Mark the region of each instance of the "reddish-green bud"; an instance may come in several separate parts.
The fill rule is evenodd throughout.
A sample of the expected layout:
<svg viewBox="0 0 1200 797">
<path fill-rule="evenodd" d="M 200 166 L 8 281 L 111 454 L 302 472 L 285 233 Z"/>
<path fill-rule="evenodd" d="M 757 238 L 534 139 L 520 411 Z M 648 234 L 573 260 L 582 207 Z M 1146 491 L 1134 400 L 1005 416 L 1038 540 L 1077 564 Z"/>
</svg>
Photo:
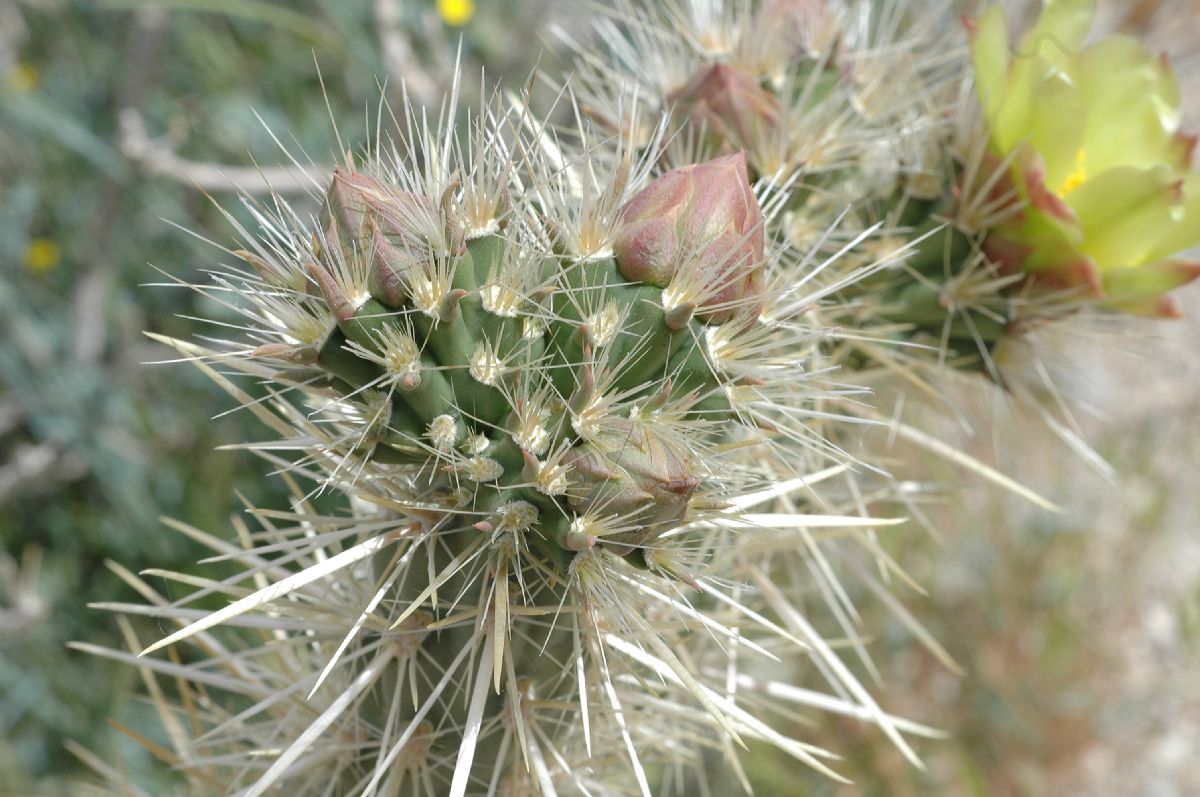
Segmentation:
<svg viewBox="0 0 1200 797">
<path fill-rule="evenodd" d="M 580 512 L 593 512 L 602 516 L 617 515 L 637 526 L 636 530 L 609 539 L 637 546 L 661 534 L 682 520 L 699 482 L 692 472 L 692 457 L 686 448 L 648 430 L 633 420 L 613 417 L 600 434 L 568 452 L 563 463 L 570 469 L 572 484 L 569 496 L 572 507 Z"/>
<path fill-rule="evenodd" d="M 426 229 L 440 217 L 435 204 L 426 197 L 398 190 L 365 174 L 335 168 L 332 183 L 327 193 L 321 221 L 326 247 L 336 247 L 343 258 L 369 257 L 368 278 L 371 295 L 389 307 L 401 307 L 405 300 L 402 275 L 410 263 L 426 256 L 430 245 Z"/>
<path fill-rule="evenodd" d="M 670 94 L 667 99 L 674 105 L 676 113 L 684 117 L 692 125 L 702 125 L 707 133 L 714 138 L 721 151 L 728 152 L 739 149 L 751 149 L 773 139 L 781 124 L 782 111 L 778 100 L 761 86 L 753 76 L 736 67 L 724 64 L 716 64 L 705 67 L 680 88 Z"/>
<path fill-rule="evenodd" d="M 629 280 L 671 289 L 681 297 L 678 304 L 693 303 L 698 317 L 712 323 L 722 323 L 740 310 L 757 307 L 761 302 L 764 243 L 764 216 L 749 182 L 745 152 L 739 152 L 699 164 L 673 169 L 650 183 L 621 210 L 622 227 L 613 246 L 620 273 Z"/>
</svg>

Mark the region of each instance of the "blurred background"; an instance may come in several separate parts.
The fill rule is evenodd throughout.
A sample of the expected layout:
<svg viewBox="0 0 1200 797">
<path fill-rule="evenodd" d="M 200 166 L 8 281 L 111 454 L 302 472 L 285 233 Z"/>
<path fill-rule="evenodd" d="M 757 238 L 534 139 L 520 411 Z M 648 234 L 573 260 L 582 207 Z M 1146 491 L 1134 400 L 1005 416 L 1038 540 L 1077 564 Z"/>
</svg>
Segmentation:
<svg viewBox="0 0 1200 797">
<path fill-rule="evenodd" d="M 265 464 L 219 446 L 264 435 L 194 368 L 154 363 L 171 355 L 142 335 L 147 330 L 188 339 L 201 328 L 191 317 L 222 315 L 222 309 L 173 281 L 200 282 L 222 254 L 203 238 L 231 246 L 235 234 L 216 206 L 245 219 L 237 191 L 264 197 L 267 184 L 302 204 L 300 165 L 317 169 L 338 159 L 332 116 L 346 146 L 358 147 L 382 91 L 395 101 L 402 75 L 415 102 L 438 104 L 460 45 L 468 96 L 478 96 L 478 74 L 518 87 L 539 59 L 548 22 L 577 25 L 584 6 L 565 0 L 377 0 L 373 2 L 250 0 L 0 0 L 0 675 L 0 795 L 74 795 L 87 775 L 76 745 L 124 768 L 150 793 L 170 775 L 131 737 L 152 727 L 133 669 L 67 649 L 69 640 L 123 647 L 113 617 L 86 604 L 139 599 L 111 568 L 186 570 L 203 553 L 157 520 L 166 515 L 223 534 L 242 501 L 283 506 L 282 485 L 262 477 Z M 933 510 L 938 539 L 911 527 L 893 538 L 893 553 L 928 591 L 897 595 L 963 668 L 960 676 L 942 666 L 881 606 L 862 602 L 881 632 L 872 645 L 888 710 L 942 728 L 953 738 L 921 745 L 928 771 L 915 772 L 875 733 L 853 722 L 834 722 L 801 731 L 845 755 L 856 787 L 838 788 L 757 750 L 752 767 L 759 795 L 1200 795 L 1200 459 L 1200 288 L 1180 292 L 1189 320 L 1082 332 L 1066 343 L 1068 388 L 1084 408 L 1084 436 L 1115 470 L 1107 479 L 992 389 L 977 383 L 946 385 L 947 395 L 981 436 L 913 406 L 906 411 L 1064 506 L 1060 515 L 1032 510 L 949 470 L 935 474 L 963 486 Z M 1193 0 L 1101 1 L 1108 27 L 1132 29 L 1173 56 L 1195 127 L 1200 109 L 1200 4 Z M 895 452 L 926 477 L 933 464 Z"/>
</svg>

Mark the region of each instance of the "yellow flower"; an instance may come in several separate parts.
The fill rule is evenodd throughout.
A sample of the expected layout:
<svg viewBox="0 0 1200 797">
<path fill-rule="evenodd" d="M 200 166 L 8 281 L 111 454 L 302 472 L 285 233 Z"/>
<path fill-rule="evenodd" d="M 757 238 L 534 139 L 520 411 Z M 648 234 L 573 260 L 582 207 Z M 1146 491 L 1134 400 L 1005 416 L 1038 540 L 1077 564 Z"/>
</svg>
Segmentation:
<svg viewBox="0 0 1200 797">
<path fill-rule="evenodd" d="M 1083 287 L 1115 309 L 1154 315 L 1178 315 L 1178 307 L 1166 292 L 1200 275 L 1200 264 L 1171 259 L 1173 255 L 1200 244 L 1200 175 L 1189 168 L 1196 139 L 1179 132 L 1179 87 L 1166 59 L 1153 56 L 1138 41 L 1126 36 L 1109 36 L 1085 48 L 1083 44 L 1093 20 L 1096 0 L 1046 0 L 1040 17 L 1013 52 L 1009 50 L 1007 17 L 999 5 L 991 7 L 969 28 L 976 87 L 987 121 L 993 155 L 1011 159 L 1011 179 L 1025 206 L 1019 214 L 989 231 L 984 248 L 1001 266 L 1033 275 L 1039 281 L 1061 287 Z"/>
<path fill-rule="evenodd" d="M 438 11 L 445 23 L 451 26 L 460 27 L 468 23 L 475 13 L 475 5 L 474 0 L 437 0 Z"/>
<path fill-rule="evenodd" d="M 24 265 L 31 272 L 38 274 L 46 273 L 56 268 L 61 258 L 61 254 L 58 246 L 53 240 L 46 238 L 33 238 L 27 246 L 24 255 Z"/>
<path fill-rule="evenodd" d="M 39 78 L 36 68 L 28 64 L 18 64 L 9 69 L 4 77 L 6 85 L 16 93 L 25 93 L 31 91 L 37 86 Z"/>
</svg>

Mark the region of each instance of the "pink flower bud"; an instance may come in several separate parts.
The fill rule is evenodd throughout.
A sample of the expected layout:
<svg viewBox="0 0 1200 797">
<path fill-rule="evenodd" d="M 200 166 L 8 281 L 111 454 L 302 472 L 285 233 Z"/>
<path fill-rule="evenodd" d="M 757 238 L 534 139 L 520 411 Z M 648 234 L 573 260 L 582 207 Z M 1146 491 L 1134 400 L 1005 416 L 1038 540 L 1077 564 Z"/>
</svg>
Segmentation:
<svg viewBox="0 0 1200 797">
<path fill-rule="evenodd" d="M 745 152 L 740 152 L 703 163 L 673 169 L 652 182 L 621 209 L 622 227 L 613 246 L 619 270 L 626 279 L 659 287 L 678 286 L 694 299 L 697 316 L 711 323 L 722 323 L 739 311 L 761 305 L 764 239 L 762 211 L 749 184 Z"/>
<path fill-rule="evenodd" d="M 637 530 L 609 538 L 611 542 L 638 545 L 660 535 L 682 521 L 699 482 L 692 471 L 693 465 L 690 453 L 682 446 L 657 435 L 628 419 L 613 419 L 611 426 L 595 439 L 577 446 L 568 452 L 564 462 L 569 466 L 573 482 L 569 502 L 578 511 L 596 511 L 603 515 L 619 515 L 638 526 Z"/>
<path fill-rule="evenodd" d="M 753 149 L 773 139 L 780 126 L 782 113 L 778 100 L 763 88 L 753 76 L 736 67 L 724 64 L 716 64 L 704 68 L 693 76 L 686 84 L 668 96 L 668 101 L 674 104 L 677 113 L 685 117 L 690 126 L 703 126 L 708 135 L 715 138 L 720 151 L 728 152 L 739 149 Z"/>
<path fill-rule="evenodd" d="M 335 167 L 332 183 L 327 193 L 321 220 L 327 248 L 336 248 L 344 258 L 370 257 L 368 276 L 371 295 L 390 307 L 400 307 L 405 300 L 402 276 L 408 264 L 425 256 L 430 244 L 421 230 L 438 219 L 438 209 L 428 198 L 397 190 L 371 176 Z"/>
</svg>

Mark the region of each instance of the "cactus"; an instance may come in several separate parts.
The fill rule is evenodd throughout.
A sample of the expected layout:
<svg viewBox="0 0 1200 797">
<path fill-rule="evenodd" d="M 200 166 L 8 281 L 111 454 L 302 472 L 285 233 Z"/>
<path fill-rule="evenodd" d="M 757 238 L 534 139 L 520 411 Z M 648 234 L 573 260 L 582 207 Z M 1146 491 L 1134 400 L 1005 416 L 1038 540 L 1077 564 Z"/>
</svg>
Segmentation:
<svg viewBox="0 0 1200 797">
<path fill-rule="evenodd" d="M 953 30 L 945 4 L 878 3 L 852 0 L 771 0 L 759 4 L 682 2 L 663 12 L 635 5 L 599 30 L 598 41 L 574 45 L 585 67 L 580 89 L 600 119 L 619 119 L 611 101 L 613 84 L 634 80 L 651 103 L 670 113 L 680 150 L 701 155 L 747 149 L 753 172 L 794 184 L 788 209 L 778 217 L 781 230 L 807 251 L 838 218 L 847 236 L 867 235 L 872 241 L 842 265 L 877 272 L 833 293 L 835 305 L 824 312 L 829 324 L 851 327 L 866 345 L 844 345 L 834 360 L 857 369 L 887 362 L 893 369 L 921 364 L 910 344 L 924 342 L 940 353 L 935 365 L 987 373 L 1004 383 L 994 360 L 998 345 L 1087 307 L 1165 317 L 1178 316 L 1180 308 L 1167 292 L 1200 275 L 1200 266 L 1175 256 L 1200 242 L 1195 205 L 1200 186 L 1190 168 L 1195 139 L 1179 130 L 1179 90 L 1170 66 L 1129 37 L 1111 37 L 1083 49 L 1096 0 L 1047 0 L 1043 14 L 1010 55 L 1004 8 L 994 4 L 964 32 Z M 955 49 L 969 43 L 977 104 L 954 67 Z M 829 270 L 834 282 L 848 272 Z"/>
<path fill-rule="evenodd" d="M 965 112 L 956 64 L 930 43 L 947 27 L 908 28 L 901 2 L 790 0 L 724 4 L 695 1 L 658 13 L 631 11 L 603 34 L 621 55 L 646 59 L 615 66 L 585 46 L 572 134 L 560 133 L 523 98 L 511 111 L 488 105 L 458 133 L 456 92 L 436 122 L 406 106 L 398 135 L 333 170 L 310 219 L 278 197 L 268 206 L 246 203 L 256 220 L 214 288 L 245 316 L 244 337 L 205 346 L 168 340 L 280 435 L 277 443 L 251 446 L 282 472 L 295 498 L 289 512 L 252 509 L 256 530 L 239 521 L 239 546 L 178 524 L 242 570 L 222 581 L 172 576 L 200 592 L 168 602 L 135 577 L 127 578 L 181 628 L 143 650 L 144 655 L 190 641 L 206 655 L 198 665 L 145 656 L 143 668 L 181 680 L 183 710 L 203 735 L 192 741 L 164 700 L 157 701 L 193 793 L 411 795 L 693 794 L 708 787 L 701 763 L 719 756 L 748 790 L 737 747 L 755 739 L 837 779 L 829 754 L 778 729 L 793 705 L 870 720 L 914 763 L 909 736 L 936 734 L 884 712 L 825 637 L 831 626 L 870 668 L 845 574 L 874 594 L 885 589 L 872 569 L 899 574 L 875 533 L 896 520 L 869 517 L 872 504 L 913 499 L 866 450 L 861 463 L 846 451 L 862 439 L 847 421 L 883 421 L 842 374 L 910 373 L 912 343 L 937 340 L 943 365 L 978 371 L 1025 323 L 1074 314 L 1081 304 L 1002 259 L 1044 209 L 1005 180 L 1013 161 L 996 135 L 997 115 Z M 920 431 L 892 422 L 891 431 L 1045 506 L 1043 498 Z M 833 692 L 821 695 L 775 679 L 773 667 L 807 660 Z M 976 44 L 977 72 L 988 85 L 1000 83 L 994 14 Z M 639 80 L 655 111 L 651 122 L 622 86 L 625 78 Z M 210 592 L 233 601 L 207 614 L 188 605 Z M 253 378 L 266 393 L 257 397 L 212 363 Z M 1157 249 L 1188 243 L 1190 232 L 1162 231 Z M 1113 270 L 1108 288 L 1138 280 Z"/>
<path fill-rule="evenodd" d="M 655 141 L 634 153 L 631 139 L 600 139 L 587 130 L 573 148 L 522 109 L 516 121 L 492 107 L 460 138 L 452 124 L 453 101 L 433 131 L 409 108 L 404 140 L 335 169 L 311 224 L 279 199 L 272 210 L 252 206 L 262 228 L 231 252 L 244 263 L 217 278 L 248 320 L 249 337 L 214 350 L 171 341 L 281 435 L 278 446 L 255 447 L 291 474 L 318 483 L 284 514 L 253 510 L 261 527 L 239 549 L 187 528 L 245 571 L 228 582 L 186 580 L 232 598 L 230 605 L 199 617 L 178 600 L 161 609 L 182 627 L 142 651 L 144 655 L 190 639 L 209 657 L 187 688 L 218 687 L 243 702 L 187 699 L 205 742 L 180 744 L 176 764 L 200 791 L 213 779 L 244 797 L 268 794 L 648 794 L 657 776 L 668 793 L 695 789 L 695 777 L 664 774 L 692 768 L 705 746 L 735 762 L 735 747 L 755 738 L 833 776 L 826 752 L 785 736 L 735 695 L 774 688 L 762 668 L 739 675 L 739 658 L 775 661 L 788 654 L 814 659 L 838 696 L 792 691 L 785 700 L 869 719 L 914 757 L 904 733 L 929 733 L 884 714 L 794 601 L 771 582 L 794 567 L 820 567 L 820 584 L 835 577 L 809 529 L 824 526 L 867 530 L 896 521 L 809 512 L 808 491 L 850 467 L 821 436 L 823 396 L 848 390 L 820 382 L 819 330 L 804 321 L 814 299 L 792 280 L 799 267 L 765 233 L 786 197 L 766 182 L 753 189 L 743 151 L 663 171 Z M 213 359 L 267 385 L 260 401 L 206 364 Z M 797 535 L 794 560 L 752 542 L 759 535 Z M 741 599 L 748 580 L 768 596 L 771 618 Z M 349 511 L 319 510 L 318 493 L 347 495 Z M 238 624 L 264 629 L 260 640 L 219 631 Z M 143 666 L 168 673 L 169 663 L 147 655 Z M 820 506 L 852 508 L 832 491 Z"/>
</svg>

